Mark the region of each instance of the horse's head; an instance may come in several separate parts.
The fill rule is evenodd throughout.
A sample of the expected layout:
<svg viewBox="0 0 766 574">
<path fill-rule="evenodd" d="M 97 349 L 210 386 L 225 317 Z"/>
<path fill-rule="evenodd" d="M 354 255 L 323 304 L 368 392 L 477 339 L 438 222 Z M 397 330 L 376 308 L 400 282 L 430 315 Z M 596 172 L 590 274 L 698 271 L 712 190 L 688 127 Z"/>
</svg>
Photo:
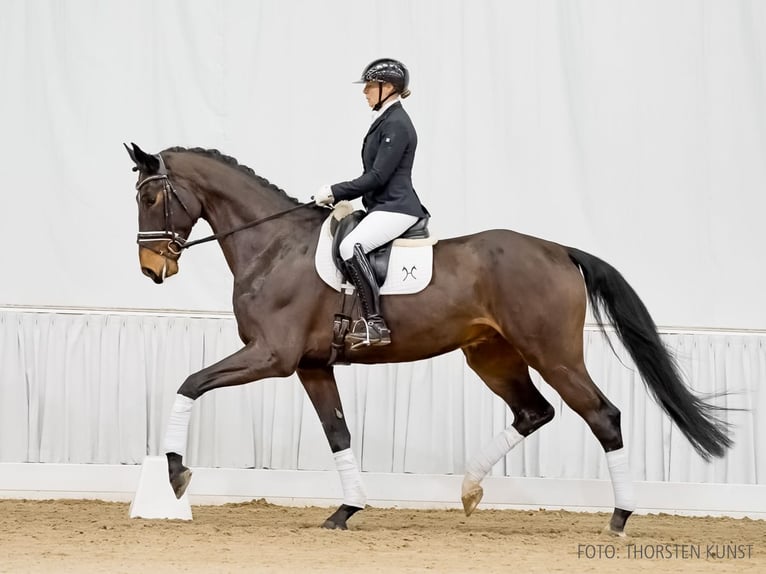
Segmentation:
<svg viewBox="0 0 766 574">
<path fill-rule="evenodd" d="M 138 181 L 136 182 L 139 226 L 138 238 L 140 263 L 142 272 L 158 284 L 178 272 L 178 260 L 191 230 L 201 213 L 201 205 L 191 192 L 175 186 L 173 182 L 173 175 L 160 154 L 152 155 L 146 153 L 133 143 L 132 148 L 125 146 L 131 158 L 135 164 L 134 171 L 138 171 Z"/>
</svg>

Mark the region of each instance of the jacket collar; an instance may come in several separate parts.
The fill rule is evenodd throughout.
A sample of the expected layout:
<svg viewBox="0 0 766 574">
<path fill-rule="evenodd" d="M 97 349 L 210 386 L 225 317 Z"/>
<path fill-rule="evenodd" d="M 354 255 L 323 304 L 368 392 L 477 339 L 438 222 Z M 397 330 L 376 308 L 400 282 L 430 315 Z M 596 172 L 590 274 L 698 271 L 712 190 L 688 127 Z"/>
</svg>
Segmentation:
<svg viewBox="0 0 766 574">
<path fill-rule="evenodd" d="M 374 131 L 381 122 L 391 114 L 392 110 L 402 107 L 401 102 L 398 100 L 391 105 L 385 109 L 383 111 L 379 117 L 373 121 L 367 133 L 367 135 Z"/>
<path fill-rule="evenodd" d="M 372 112 L 371 117 L 370 123 L 372 123 L 386 112 L 391 106 L 400 101 L 398 94 L 396 96 L 389 99 L 384 103 L 382 105 L 380 109 Z"/>
</svg>

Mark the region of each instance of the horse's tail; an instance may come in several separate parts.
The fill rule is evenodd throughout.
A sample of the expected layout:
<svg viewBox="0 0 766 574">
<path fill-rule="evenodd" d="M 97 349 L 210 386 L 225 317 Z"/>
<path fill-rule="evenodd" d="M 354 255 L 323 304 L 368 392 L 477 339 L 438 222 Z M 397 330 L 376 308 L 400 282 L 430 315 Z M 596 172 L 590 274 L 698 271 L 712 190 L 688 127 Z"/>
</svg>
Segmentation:
<svg viewBox="0 0 766 574">
<path fill-rule="evenodd" d="M 629 352 L 650 392 L 702 457 L 708 460 L 713 456 L 722 456 L 732 442 L 727 433 L 728 425 L 716 417 L 716 412 L 727 410 L 709 404 L 692 394 L 685 384 L 675 360 L 659 337 L 656 326 L 647 309 L 635 291 L 615 268 L 597 257 L 567 246 L 568 256 L 582 271 L 594 317 L 605 334 L 601 311 L 603 307 L 609 320 L 616 330 L 621 341 Z"/>
</svg>

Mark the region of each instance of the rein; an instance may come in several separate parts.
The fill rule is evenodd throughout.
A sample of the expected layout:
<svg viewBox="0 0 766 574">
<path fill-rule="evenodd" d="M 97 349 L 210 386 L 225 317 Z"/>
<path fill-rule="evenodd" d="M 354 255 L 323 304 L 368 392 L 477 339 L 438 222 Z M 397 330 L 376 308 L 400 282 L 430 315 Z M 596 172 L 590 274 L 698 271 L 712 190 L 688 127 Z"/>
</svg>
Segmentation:
<svg viewBox="0 0 766 574">
<path fill-rule="evenodd" d="M 151 181 L 163 181 L 164 187 L 165 229 L 161 231 L 153 231 L 139 232 L 137 236 L 137 243 L 150 242 L 168 239 L 167 250 L 174 255 L 179 256 L 182 251 L 196 245 L 223 238 L 242 230 L 254 227 L 302 208 L 314 205 L 314 201 L 303 203 L 286 210 L 238 226 L 232 229 L 207 236 L 193 241 L 189 241 L 174 230 L 173 215 L 170 199 L 171 193 L 177 199 L 186 213 L 192 218 L 191 214 L 170 180 L 168 173 L 161 155 L 157 155 L 160 163 L 158 174 L 147 177 L 136 184 L 135 188 L 138 192 L 143 185 Z M 164 255 L 161 251 L 156 253 Z M 151 247 L 146 247 L 154 251 Z"/>
<path fill-rule="evenodd" d="M 291 208 L 271 215 L 263 218 L 246 223 L 224 232 L 213 234 L 203 238 L 190 241 L 184 241 L 180 246 L 181 250 L 189 248 L 196 245 L 223 238 L 239 231 L 259 225 L 266 222 L 280 217 L 289 213 L 305 207 L 314 205 L 313 201 L 301 204 Z"/>
</svg>

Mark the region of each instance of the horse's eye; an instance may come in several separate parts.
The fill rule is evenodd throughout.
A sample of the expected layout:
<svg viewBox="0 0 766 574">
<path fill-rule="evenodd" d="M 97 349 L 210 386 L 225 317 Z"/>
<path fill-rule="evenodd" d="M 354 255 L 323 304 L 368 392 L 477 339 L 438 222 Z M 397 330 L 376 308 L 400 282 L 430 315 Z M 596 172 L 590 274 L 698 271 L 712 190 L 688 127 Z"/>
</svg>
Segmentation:
<svg viewBox="0 0 766 574">
<path fill-rule="evenodd" d="M 148 194 L 145 194 L 141 196 L 141 201 L 146 207 L 150 207 L 155 204 L 157 199 L 157 195 L 152 196 Z"/>
</svg>

